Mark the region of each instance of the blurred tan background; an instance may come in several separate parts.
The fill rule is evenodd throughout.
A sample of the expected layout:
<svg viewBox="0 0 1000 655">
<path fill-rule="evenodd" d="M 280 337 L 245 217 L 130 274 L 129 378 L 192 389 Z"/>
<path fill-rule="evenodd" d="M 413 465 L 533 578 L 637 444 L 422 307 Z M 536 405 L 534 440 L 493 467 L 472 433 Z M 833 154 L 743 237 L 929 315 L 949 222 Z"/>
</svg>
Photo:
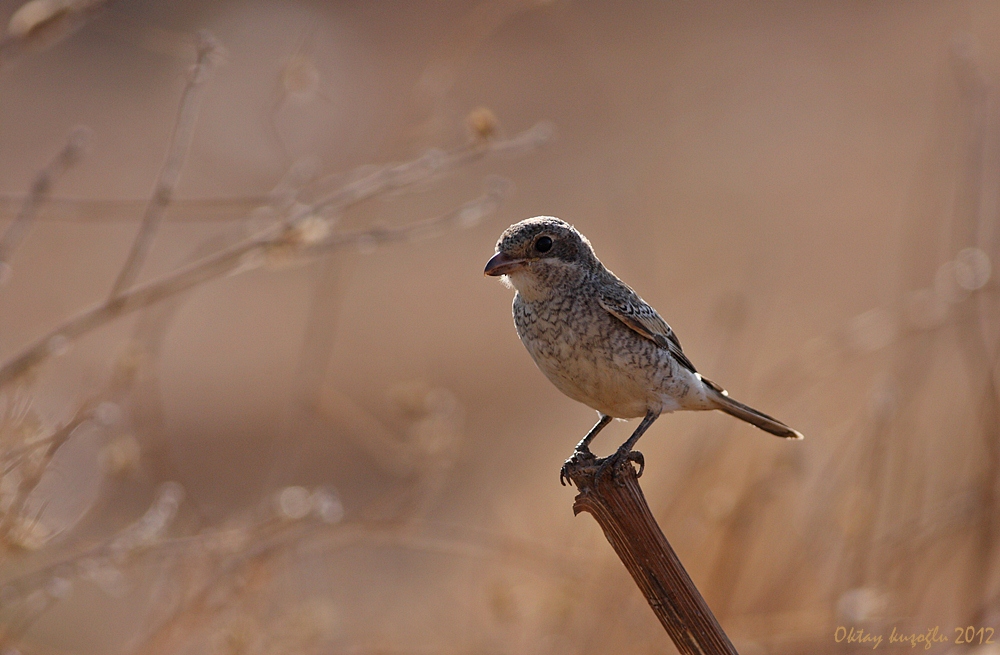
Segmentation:
<svg viewBox="0 0 1000 655">
<path fill-rule="evenodd" d="M 663 417 L 638 444 L 648 463 L 642 484 L 660 524 L 741 653 L 841 653 L 863 648 L 834 640 L 837 626 L 920 635 L 936 625 L 950 638 L 933 652 L 951 652 L 959 626 L 1000 628 L 998 503 L 997 288 L 991 268 L 998 258 L 1000 6 L 993 2 L 374 2 L 120 2 L 54 16 L 79 29 L 25 35 L 0 63 L 0 229 L 10 225 L 37 175 L 79 124 L 92 130 L 87 154 L 58 180 L 0 286 L 0 359 L 8 359 L 59 322 L 104 299 L 123 264 L 164 157 L 199 29 L 208 29 L 226 50 L 206 83 L 189 156 L 139 282 L 152 280 L 270 223 L 259 211 L 295 163 L 309 162 L 332 188 L 358 179 L 357 167 L 414 160 L 432 148 L 451 152 L 479 139 L 501 143 L 546 120 L 555 134 L 541 146 L 482 158 L 322 218 L 332 232 L 400 226 L 462 206 L 494 175 L 514 183 L 499 209 L 469 229 L 449 228 L 428 238 L 267 265 L 200 285 L 192 292 L 89 332 L 1 392 L 0 641 L 9 653 L 531 653 L 674 652 L 667 638 L 591 518 L 572 516 L 573 491 L 558 484 L 558 467 L 597 417 L 546 382 L 518 341 L 510 317 L 511 291 L 481 275 L 499 233 L 512 222 L 541 213 L 560 216 L 589 236 L 600 258 L 669 320 L 696 366 L 739 398 L 797 427 L 808 439 L 789 444 L 715 413 Z M 615 424 L 594 443 L 602 455 L 624 440 L 632 426 Z M 37 447 L 76 417 L 91 412 L 56 448 Z M 495 130 L 470 135 L 469 114 L 496 117 Z M 23 3 L 2 1 L 0 17 L 5 25 Z M 135 374 L 123 387 L 108 383 L 123 367 Z"/>
</svg>

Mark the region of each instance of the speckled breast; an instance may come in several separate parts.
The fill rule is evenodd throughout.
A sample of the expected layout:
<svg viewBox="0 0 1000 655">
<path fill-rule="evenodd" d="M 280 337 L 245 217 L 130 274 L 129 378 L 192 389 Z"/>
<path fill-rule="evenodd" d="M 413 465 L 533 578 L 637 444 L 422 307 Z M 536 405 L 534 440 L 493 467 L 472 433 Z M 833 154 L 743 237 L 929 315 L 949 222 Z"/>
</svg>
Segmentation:
<svg viewBox="0 0 1000 655">
<path fill-rule="evenodd" d="M 671 412 L 669 397 L 682 390 L 673 388 L 680 381 L 674 379 L 669 354 L 652 342 L 641 337 L 603 309 L 592 294 L 548 298 L 528 303 L 518 293 L 513 302 L 514 321 L 520 338 L 539 368 L 564 394 L 601 412 L 619 418 L 631 418 L 644 415 L 648 409 Z"/>
</svg>

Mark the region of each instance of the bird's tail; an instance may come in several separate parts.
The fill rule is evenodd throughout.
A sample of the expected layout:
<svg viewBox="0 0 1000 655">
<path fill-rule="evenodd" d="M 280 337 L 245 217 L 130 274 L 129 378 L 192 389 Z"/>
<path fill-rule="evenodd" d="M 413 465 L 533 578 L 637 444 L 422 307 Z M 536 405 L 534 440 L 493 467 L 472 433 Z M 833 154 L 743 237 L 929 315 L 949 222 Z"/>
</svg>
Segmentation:
<svg viewBox="0 0 1000 655">
<path fill-rule="evenodd" d="M 756 410 L 731 398 L 725 390 L 710 380 L 702 378 L 708 390 L 709 401 L 714 404 L 715 408 L 751 424 L 765 431 L 780 437 L 800 440 L 804 438 L 802 434 L 774 418 Z"/>
</svg>

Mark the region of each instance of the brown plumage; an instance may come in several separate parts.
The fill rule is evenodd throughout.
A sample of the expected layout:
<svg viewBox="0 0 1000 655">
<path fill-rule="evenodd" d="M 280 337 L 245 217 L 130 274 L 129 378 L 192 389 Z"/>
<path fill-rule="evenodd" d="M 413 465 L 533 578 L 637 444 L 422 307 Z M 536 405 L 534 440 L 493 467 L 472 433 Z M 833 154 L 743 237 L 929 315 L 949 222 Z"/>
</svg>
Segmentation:
<svg viewBox="0 0 1000 655">
<path fill-rule="evenodd" d="M 801 439 L 803 435 L 778 420 L 730 398 L 724 389 L 700 375 L 683 352 L 678 337 L 657 312 L 600 262 L 587 239 L 568 223 L 553 217 L 536 217 L 511 225 L 498 239 L 495 255 L 486 266 L 485 275 L 500 276 L 516 290 L 512 309 L 518 335 L 540 370 L 566 395 L 599 411 L 602 419 L 577 447 L 578 452 L 588 452 L 589 443 L 611 418 L 645 417 L 643 421 L 614 457 L 626 457 L 638 438 L 661 413 L 679 410 L 721 410 L 780 437 Z"/>
</svg>

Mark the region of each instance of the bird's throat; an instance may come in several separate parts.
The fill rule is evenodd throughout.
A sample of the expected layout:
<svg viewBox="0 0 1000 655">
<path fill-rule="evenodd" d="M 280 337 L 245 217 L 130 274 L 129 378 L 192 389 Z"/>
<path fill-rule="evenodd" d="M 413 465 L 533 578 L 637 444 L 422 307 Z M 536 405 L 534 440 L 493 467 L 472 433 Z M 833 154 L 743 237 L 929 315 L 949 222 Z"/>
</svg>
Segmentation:
<svg viewBox="0 0 1000 655">
<path fill-rule="evenodd" d="M 551 285 L 545 280 L 541 279 L 530 271 L 522 269 L 515 271 L 505 276 L 510 286 L 514 288 L 523 299 L 528 302 L 535 302 L 543 300 L 551 296 L 553 289 Z"/>
</svg>

